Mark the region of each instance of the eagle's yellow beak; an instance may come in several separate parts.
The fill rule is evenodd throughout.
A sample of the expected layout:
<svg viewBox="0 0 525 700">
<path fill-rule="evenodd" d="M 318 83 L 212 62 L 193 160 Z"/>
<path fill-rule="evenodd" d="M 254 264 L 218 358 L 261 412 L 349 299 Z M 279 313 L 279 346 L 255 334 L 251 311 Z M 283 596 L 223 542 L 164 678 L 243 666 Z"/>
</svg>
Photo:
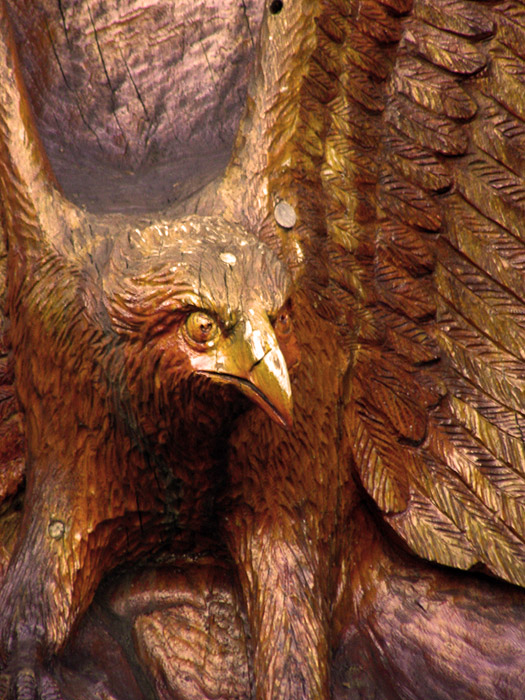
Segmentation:
<svg viewBox="0 0 525 700">
<path fill-rule="evenodd" d="M 259 406 L 275 421 L 284 427 L 291 428 L 293 421 L 293 404 L 291 386 L 287 366 L 270 321 L 265 313 L 250 309 L 245 319 L 238 322 L 230 337 L 217 345 L 206 361 L 202 358 L 195 365 L 198 372 L 211 376 L 216 381 L 232 384 Z"/>
</svg>

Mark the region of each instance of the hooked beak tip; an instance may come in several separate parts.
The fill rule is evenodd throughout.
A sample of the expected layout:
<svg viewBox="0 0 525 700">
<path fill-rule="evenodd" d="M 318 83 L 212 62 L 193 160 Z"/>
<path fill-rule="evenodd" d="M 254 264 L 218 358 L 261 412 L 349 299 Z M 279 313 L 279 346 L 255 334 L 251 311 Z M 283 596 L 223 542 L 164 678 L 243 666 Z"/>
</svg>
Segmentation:
<svg viewBox="0 0 525 700">
<path fill-rule="evenodd" d="M 260 325 L 254 329 L 250 323 L 250 334 L 240 333 L 228 347 L 228 352 L 221 355 L 221 361 L 197 366 L 197 371 L 213 378 L 215 382 L 232 384 L 254 403 L 264 410 L 273 421 L 286 430 L 291 430 L 293 426 L 293 403 L 291 385 L 286 361 L 274 333 L 267 319 L 263 323 L 260 319 Z M 264 354 L 261 338 L 263 338 L 267 350 Z"/>
<path fill-rule="evenodd" d="M 290 432 L 293 428 L 294 421 L 293 418 L 293 411 L 291 410 L 285 414 L 279 413 L 278 412 L 274 419 L 281 427 Z"/>
<path fill-rule="evenodd" d="M 254 403 L 264 410 L 267 415 L 276 423 L 286 430 L 291 430 L 293 426 L 293 402 L 290 381 L 285 361 L 279 349 L 275 347 L 246 373 L 223 372 L 210 370 L 200 370 L 200 373 L 212 377 L 216 382 L 232 384 Z"/>
<path fill-rule="evenodd" d="M 277 424 L 289 431 L 293 426 L 293 404 L 291 386 L 285 360 L 277 344 L 251 369 L 248 379 L 248 386 L 253 387 L 254 393 L 251 397 Z"/>
</svg>

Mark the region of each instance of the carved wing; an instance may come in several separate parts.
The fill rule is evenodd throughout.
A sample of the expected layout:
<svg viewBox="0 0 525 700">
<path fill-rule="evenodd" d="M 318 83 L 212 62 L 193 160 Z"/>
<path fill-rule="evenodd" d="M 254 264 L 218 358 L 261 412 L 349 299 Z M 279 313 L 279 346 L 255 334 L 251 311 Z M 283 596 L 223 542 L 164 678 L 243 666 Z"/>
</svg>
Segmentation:
<svg viewBox="0 0 525 700">
<path fill-rule="evenodd" d="M 17 492 L 22 483 L 25 469 L 25 441 L 23 425 L 16 398 L 14 371 L 9 334 L 9 321 L 5 313 L 8 296 L 16 293 L 17 282 L 9 277 L 9 258 L 18 260 L 21 271 L 30 257 L 32 248 L 41 237 L 40 228 L 55 233 L 61 231 L 66 205 L 61 197 L 45 153 L 33 124 L 32 115 L 18 63 L 5 3 L 0 1 L 0 234 L 0 292 L 2 300 L 0 311 L 0 570 L 0 577 L 7 565 L 17 528 L 19 507 L 10 500 Z M 17 231 L 19 242 L 8 244 L 10 233 Z"/>
<path fill-rule="evenodd" d="M 525 11 L 519 2 L 488 3 L 463 0 L 328 0 L 318 3 L 272 3 L 263 28 L 260 57 L 235 155 L 221 193 L 231 216 L 261 228 L 261 236 L 274 241 L 297 274 L 299 287 L 308 295 L 311 312 L 331 323 L 346 358 L 346 370 L 341 378 L 341 398 L 334 398 L 332 420 L 341 421 L 353 471 L 387 522 L 417 555 L 446 565 L 467 569 L 478 566 L 514 583 L 525 585 L 525 400 L 525 236 L 525 121 Z M 294 209 L 298 222 L 290 229 L 278 225 L 273 210 L 281 198 Z M 249 190 L 244 202 L 231 195 L 244 187 Z"/>
<path fill-rule="evenodd" d="M 2 312 L 0 312 L 0 488 L 0 510 L 10 497 L 15 495 L 22 481 L 25 467 L 24 442 L 24 433 L 15 395 L 13 370 L 7 334 L 7 320 Z M 2 522 L 2 532 L 0 538 L 0 577 L 9 559 L 9 553 L 15 528 L 9 526 L 13 518 L 4 515 Z M 7 255 L 3 239 L 0 243 L 0 286 L 2 299 L 6 291 L 6 277 Z"/>
<path fill-rule="evenodd" d="M 356 434 L 355 459 L 361 479 L 393 527 L 419 555 L 465 569 L 480 563 L 511 582 L 525 584 L 523 406 L 525 290 L 523 272 L 523 163 L 520 156 L 525 102 L 519 83 L 524 14 L 514 2 L 488 8 L 479 3 L 448 3 L 420 2 L 406 22 L 393 70 L 388 82 L 382 126 L 382 163 L 378 184 L 378 217 L 374 269 L 378 305 L 384 309 L 389 333 L 381 354 L 389 359 L 387 367 L 371 374 L 374 353 L 365 354 L 349 412 L 350 430 Z M 389 447 L 402 455 L 401 470 L 390 467 L 387 456 L 382 470 L 368 452 L 377 424 L 389 438 Z M 438 346 L 440 361 L 420 353 L 431 343 Z M 367 430 L 362 413 L 375 428 Z"/>
<path fill-rule="evenodd" d="M 7 292 L 7 253 L 6 236 L 3 230 L 6 224 L 5 214 L 0 221 L 0 291 L 2 303 L 0 309 L 0 510 L 2 514 L 2 525 L 0 529 L 0 577 L 2 576 L 9 560 L 10 552 L 16 527 L 12 526 L 13 514 L 9 506 L 9 501 L 16 493 L 22 482 L 25 468 L 24 432 L 15 393 L 13 359 L 11 355 L 7 319 L 4 311 Z M 3 112 L 0 116 L 0 128 L 4 139 L 10 124 L 10 115 Z M 3 40 L 9 32 L 3 6 L 0 6 L 0 27 Z M 5 153 L 0 159 L 0 176 L 3 180 L 11 175 L 9 162 L 4 162 Z M 5 96 L 10 91 L 6 80 L 0 87 Z M 1 60 L 6 62 L 6 56 L 2 55 Z M 3 213 L 4 207 L 0 207 Z"/>
</svg>

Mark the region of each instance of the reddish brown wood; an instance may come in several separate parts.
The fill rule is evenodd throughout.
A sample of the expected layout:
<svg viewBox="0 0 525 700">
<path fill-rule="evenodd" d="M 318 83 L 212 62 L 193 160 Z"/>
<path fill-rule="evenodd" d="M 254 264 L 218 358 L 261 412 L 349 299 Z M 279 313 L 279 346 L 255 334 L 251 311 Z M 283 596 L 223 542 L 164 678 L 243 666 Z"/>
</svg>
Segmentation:
<svg viewBox="0 0 525 700">
<path fill-rule="evenodd" d="M 6 313 L 0 347 L 0 655 L 0 698 L 151 700 L 155 698 L 328 699 L 521 698 L 523 691 L 525 550 L 523 372 L 525 329 L 523 270 L 523 11 L 518 2 L 461 0 L 285 0 L 281 2 L 45 2 L 7 1 L 0 9 L 0 175 L 5 246 L 0 254 Z"/>
</svg>

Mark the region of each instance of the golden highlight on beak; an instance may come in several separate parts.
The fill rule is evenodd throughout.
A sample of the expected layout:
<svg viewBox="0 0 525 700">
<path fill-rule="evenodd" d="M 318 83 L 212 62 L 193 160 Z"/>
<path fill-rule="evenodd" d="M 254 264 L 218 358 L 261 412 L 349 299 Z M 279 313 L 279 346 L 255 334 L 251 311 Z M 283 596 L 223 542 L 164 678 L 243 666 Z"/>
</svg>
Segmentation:
<svg viewBox="0 0 525 700">
<path fill-rule="evenodd" d="M 293 402 L 290 381 L 285 361 L 281 351 L 277 345 L 264 355 L 262 359 L 255 363 L 248 375 L 247 380 L 243 380 L 239 376 L 237 385 L 240 390 L 264 410 L 274 420 L 285 428 L 291 428 L 293 424 Z"/>
<path fill-rule="evenodd" d="M 202 361 L 196 363 L 196 368 L 200 373 L 212 376 L 215 381 L 233 384 L 251 400 L 263 409 L 275 422 L 288 429 L 293 426 L 293 405 L 291 385 L 285 360 L 272 327 L 266 315 L 258 314 L 256 318 L 239 325 L 223 349 L 217 348 L 213 356 L 213 366 Z"/>
</svg>

